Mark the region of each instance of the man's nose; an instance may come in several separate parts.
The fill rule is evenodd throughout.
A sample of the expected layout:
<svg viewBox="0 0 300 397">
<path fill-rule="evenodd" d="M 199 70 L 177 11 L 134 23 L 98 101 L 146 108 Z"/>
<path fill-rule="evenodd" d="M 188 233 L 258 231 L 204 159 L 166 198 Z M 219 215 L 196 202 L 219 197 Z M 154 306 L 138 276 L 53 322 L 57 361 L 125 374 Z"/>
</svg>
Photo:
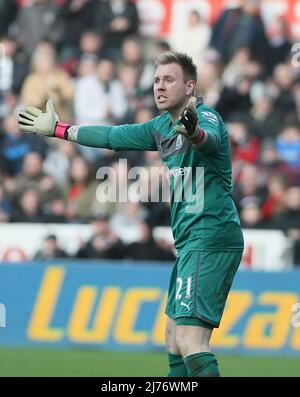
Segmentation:
<svg viewBox="0 0 300 397">
<path fill-rule="evenodd" d="M 164 90 L 165 88 L 165 84 L 163 80 L 162 80 L 158 82 L 157 87 L 158 90 Z"/>
</svg>

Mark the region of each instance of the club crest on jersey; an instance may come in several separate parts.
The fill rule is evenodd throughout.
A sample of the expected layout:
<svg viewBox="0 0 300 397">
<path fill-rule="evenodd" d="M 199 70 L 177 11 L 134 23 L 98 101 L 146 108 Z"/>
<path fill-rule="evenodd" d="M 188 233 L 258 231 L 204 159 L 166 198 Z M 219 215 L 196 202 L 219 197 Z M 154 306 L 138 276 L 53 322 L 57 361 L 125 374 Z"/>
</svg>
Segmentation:
<svg viewBox="0 0 300 397">
<path fill-rule="evenodd" d="M 182 146 L 182 136 L 180 135 L 178 135 L 176 142 L 176 149 L 180 149 Z"/>
</svg>

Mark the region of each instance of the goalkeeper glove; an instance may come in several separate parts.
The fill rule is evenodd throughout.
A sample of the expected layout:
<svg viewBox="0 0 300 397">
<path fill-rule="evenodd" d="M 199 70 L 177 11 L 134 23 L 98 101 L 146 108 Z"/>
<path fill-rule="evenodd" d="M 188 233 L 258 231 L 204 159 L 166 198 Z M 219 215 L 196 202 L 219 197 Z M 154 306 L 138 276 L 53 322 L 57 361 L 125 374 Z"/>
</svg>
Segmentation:
<svg viewBox="0 0 300 397">
<path fill-rule="evenodd" d="M 59 118 L 55 111 L 52 101 L 49 99 L 46 105 L 46 112 L 42 112 L 41 110 L 35 107 L 31 106 L 27 106 L 24 111 L 20 111 L 18 120 L 19 126 L 21 131 L 27 133 L 34 133 L 45 136 L 51 137 L 66 138 L 65 134 L 69 126 L 71 125 L 59 122 Z"/>
<path fill-rule="evenodd" d="M 206 134 L 198 125 L 198 116 L 196 108 L 196 98 L 191 96 L 186 107 L 181 114 L 178 121 L 182 124 L 178 124 L 175 128 L 175 132 L 184 136 L 191 141 L 194 145 L 198 145 L 202 141 Z"/>
</svg>

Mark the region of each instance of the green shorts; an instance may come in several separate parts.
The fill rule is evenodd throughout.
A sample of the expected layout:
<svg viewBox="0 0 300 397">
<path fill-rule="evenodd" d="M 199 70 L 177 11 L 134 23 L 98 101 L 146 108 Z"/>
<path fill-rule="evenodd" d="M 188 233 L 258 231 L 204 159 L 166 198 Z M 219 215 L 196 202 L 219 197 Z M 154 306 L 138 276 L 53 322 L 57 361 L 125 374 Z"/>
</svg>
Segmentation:
<svg viewBox="0 0 300 397">
<path fill-rule="evenodd" d="M 197 318 L 214 327 L 219 327 L 226 301 L 229 292 L 236 272 L 240 263 L 243 251 L 210 252 L 193 251 L 184 253 L 178 257 L 175 263 L 171 277 L 165 314 L 174 319 L 183 318 Z"/>
</svg>

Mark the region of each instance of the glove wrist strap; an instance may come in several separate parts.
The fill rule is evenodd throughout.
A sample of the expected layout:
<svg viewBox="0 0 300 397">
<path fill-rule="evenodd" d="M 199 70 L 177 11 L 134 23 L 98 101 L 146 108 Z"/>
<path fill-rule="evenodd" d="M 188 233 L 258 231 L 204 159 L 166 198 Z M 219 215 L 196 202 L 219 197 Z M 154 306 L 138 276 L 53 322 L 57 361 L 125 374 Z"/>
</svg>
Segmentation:
<svg viewBox="0 0 300 397">
<path fill-rule="evenodd" d="M 198 129 L 197 133 L 195 137 L 191 139 L 191 142 L 195 145 L 199 145 L 202 141 L 206 134 L 204 130 L 202 128 L 198 128 Z"/>
<path fill-rule="evenodd" d="M 69 124 L 57 121 L 54 132 L 54 137 L 56 137 L 62 139 L 68 139 L 67 132 L 67 131 L 70 126 Z"/>
</svg>

